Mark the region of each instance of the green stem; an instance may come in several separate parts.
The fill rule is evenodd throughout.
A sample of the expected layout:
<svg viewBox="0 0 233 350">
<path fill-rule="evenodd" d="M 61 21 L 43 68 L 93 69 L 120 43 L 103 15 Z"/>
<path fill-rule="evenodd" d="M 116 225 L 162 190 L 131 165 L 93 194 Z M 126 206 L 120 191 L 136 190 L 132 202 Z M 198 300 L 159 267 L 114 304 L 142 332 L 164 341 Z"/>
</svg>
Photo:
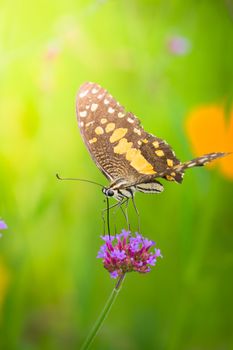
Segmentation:
<svg viewBox="0 0 233 350">
<path fill-rule="evenodd" d="M 113 290 L 104 307 L 99 317 L 93 327 L 82 346 L 80 350 L 85 350 L 89 348 L 95 337 L 103 324 L 109 313 L 111 308 L 113 305 L 120 290 L 123 281 L 125 276 L 125 274 L 120 276 Z"/>
</svg>

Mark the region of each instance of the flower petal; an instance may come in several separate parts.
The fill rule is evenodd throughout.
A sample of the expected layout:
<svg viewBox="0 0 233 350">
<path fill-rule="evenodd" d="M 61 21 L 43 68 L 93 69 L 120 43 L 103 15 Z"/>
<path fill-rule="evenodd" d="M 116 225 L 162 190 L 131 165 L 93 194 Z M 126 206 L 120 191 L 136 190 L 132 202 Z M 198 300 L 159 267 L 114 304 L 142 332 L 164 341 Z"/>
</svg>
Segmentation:
<svg viewBox="0 0 233 350">
<path fill-rule="evenodd" d="M 116 279 L 118 276 L 118 272 L 116 271 L 114 271 L 110 273 L 111 278 L 112 278 Z"/>
</svg>

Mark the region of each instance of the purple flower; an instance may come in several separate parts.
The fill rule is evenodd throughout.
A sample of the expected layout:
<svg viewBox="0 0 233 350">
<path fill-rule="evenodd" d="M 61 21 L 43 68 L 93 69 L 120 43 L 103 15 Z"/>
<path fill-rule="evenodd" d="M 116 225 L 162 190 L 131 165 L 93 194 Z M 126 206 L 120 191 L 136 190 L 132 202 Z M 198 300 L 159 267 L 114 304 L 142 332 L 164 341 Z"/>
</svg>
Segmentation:
<svg viewBox="0 0 233 350">
<path fill-rule="evenodd" d="M 114 236 L 104 235 L 106 236 L 101 236 L 102 239 L 106 242 L 110 242 L 114 240 L 116 238 Z"/>
<path fill-rule="evenodd" d="M 127 272 L 135 271 L 141 273 L 147 273 L 151 271 L 151 266 L 155 266 L 157 258 L 162 257 L 159 249 L 154 248 L 154 251 L 149 251 L 151 247 L 155 247 L 155 242 L 148 239 L 137 233 L 133 234 L 132 235 L 130 231 L 122 230 L 123 231 L 115 236 L 110 236 L 106 235 L 101 237 L 105 243 L 105 244 L 101 246 L 99 251 L 97 257 L 102 259 L 104 267 L 109 271 L 111 277 L 114 278 L 121 276 Z"/>
<path fill-rule="evenodd" d="M 0 230 L 3 230 L 8 228 L 8 227 L 4 221 L 2 220 L 0 220 Z"/>
<path fill-rule="evenodd" d="M 106 250 L 107 252 L 107 248 L 104 244 L 103 247 L 102 245 L 98 253 L 97 258 L 105 258 L 107 255 Z"/>
<path fill-rule="evenodd" d="M 2 220 L 0 220 L 0 230 L 4 230 L 8 228 L 8 227 L 4 221 Z M 0 232 L 0 237 L 1 239 L 2 235 Z"/>
<path fill-rule="evenodd" d="M 120 249 L 114 249 L 114 251 L 112 253 L 112 257 L 115 257 L 116 259 L 123 260 L 126 256 L 125 252 L 123 251 L 118 250 Z"/>
<path fill-rule="evenodd" d="M 116 271 L 114 271 L 110 273 L 111 277 L 115 279 L 116 278 L 118 277 L 118 272 Z"/>
<path fill-rule="evenodd" d="M 147 265 L 148 264 L 152 266 L 154 266 L 156 262 L 156 260 L 155 256 L 150 256 L 147 261 Z"/>
</svg>

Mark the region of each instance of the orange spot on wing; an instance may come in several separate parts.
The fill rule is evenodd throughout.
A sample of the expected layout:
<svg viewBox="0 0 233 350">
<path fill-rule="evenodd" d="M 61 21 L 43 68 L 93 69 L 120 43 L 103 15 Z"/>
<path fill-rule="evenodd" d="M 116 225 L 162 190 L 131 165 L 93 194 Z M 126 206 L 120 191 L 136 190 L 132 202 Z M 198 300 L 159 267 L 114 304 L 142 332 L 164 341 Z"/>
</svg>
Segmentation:
<svg viewBox="0 0 233 350">
<path fill-rule="evenodd" d="M 173 165 L 173 160 L 169 159 L 167 159 L 167 165 L 170 167 L 174 166 Z"/>
<path fill-rule="evenodd" d="M 156 150 L 155 152 L 157 156 L 161 157 L 164 156 L 164 152 L 161 150 Z"/>
<path fill-rule="evenodd" d="M 114 148 L 114 153 L 120 154 L 124 154 L 125 153 L 130 149 L 131 149 L 132 145 L 132 142 L 128 142 L 126 138 L 122 138 L 119 142 Z"/>
<path fill-rule="evenodd" d="M 129 130 L 126 128 L 118 128 L 117 130 L 116 128 L 110 138 L 110 142 L 113 143 L 123 138 L 127 132 Z"/>
<path fill-rule="evenodd" d="M 152 166 L 142 155 L 140 150 L 133 148 L 129 150 L 128 150 L 126 154 L 126 159 L 130 161 L 131 166 L 135 169 L 140 173 L 145 174 L 154 174 L 156 173 Z"/>
<path fill-rule="evenodd" d="M 172 176 L 168 175 L 166 175 L 166 179 L 169 181 L 174 181 L 174 178 Z"/>
<path fill-rule="evenodd" d="M 114 153 L 121 154 L 125 154 L 126 160 L 130 161 L 130 165 L 140 173 L 145 174 L 155 174 L 156 172 L 153 168 L 153 167 L 142 155 L 140 150 L 132 147 L 132 142 L 128 142 L 126 138 L 122 138 L 119 142 L 114 148 Z"/>
</svg>

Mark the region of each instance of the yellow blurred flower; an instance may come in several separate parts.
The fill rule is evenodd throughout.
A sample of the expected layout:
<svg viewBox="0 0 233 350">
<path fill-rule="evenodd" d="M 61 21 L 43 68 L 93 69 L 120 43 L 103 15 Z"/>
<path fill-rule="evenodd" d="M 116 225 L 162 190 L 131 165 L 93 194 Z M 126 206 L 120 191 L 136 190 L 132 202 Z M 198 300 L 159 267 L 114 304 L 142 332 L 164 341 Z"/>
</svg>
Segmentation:
<svg viewBox="0 0 233 350">
<path fill-rule="evenodd" d="M 186 131 L 194 153 L 198 156 L 208 153 L 215 152 L 233 152 L 233 108 L 231 111 L 229 121 L 227 119 L 225 111 L 223 106 L 214 104 L 212 105 L 208 105 L 200 106 L 192 110 L 188 115 L 186 121 Z M 222 174 L 233 180 L 233 155 L 221 159 L 216 162 L 220 167 Z"/>
</svg>

